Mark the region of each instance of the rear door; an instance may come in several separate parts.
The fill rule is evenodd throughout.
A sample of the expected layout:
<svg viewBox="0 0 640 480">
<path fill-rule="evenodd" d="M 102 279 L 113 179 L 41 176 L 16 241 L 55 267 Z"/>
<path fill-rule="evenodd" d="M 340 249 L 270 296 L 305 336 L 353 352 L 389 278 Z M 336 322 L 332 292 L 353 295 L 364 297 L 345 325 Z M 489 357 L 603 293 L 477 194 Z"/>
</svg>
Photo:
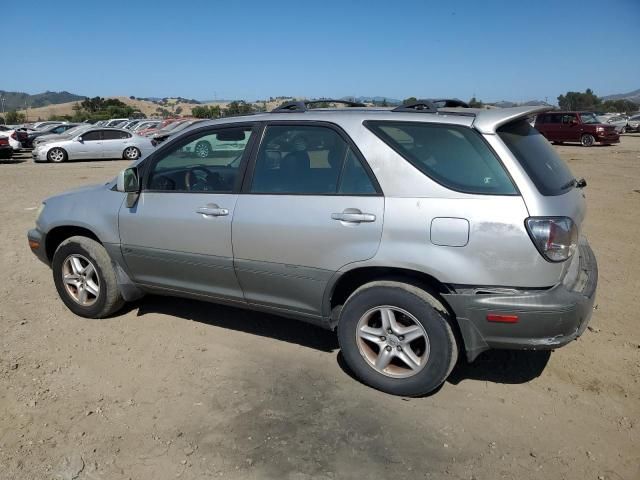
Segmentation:
<svg viewBox="0 0 640 480">
<path fill-rule="evenodd" d="M 314 316 L 322 315 L 322 301 L 327 283 L 334 273 L 345 265 L 374 257 L 378 247 L 383 227 L 384 198 L 376 181 L 358 150 L 343 131 L 330 124 L 273 122 L 267 125 L 259 149 L 251 166 L 237 204 L 233 224 L 234 266 L 246 300 L 253 304 L 270 306 Z"/>
<path fill-rule="evenodd" d="M 102 147 L 103 151 L 103 158 L 110 158 L 114 159 L 119 158 L 123 158 L 123 151 L 124 153 L 126 139 L 132 137 L 129 133 L 117 130 L 105 130 L 103 136 L 103 143 Z"/>
</svg>

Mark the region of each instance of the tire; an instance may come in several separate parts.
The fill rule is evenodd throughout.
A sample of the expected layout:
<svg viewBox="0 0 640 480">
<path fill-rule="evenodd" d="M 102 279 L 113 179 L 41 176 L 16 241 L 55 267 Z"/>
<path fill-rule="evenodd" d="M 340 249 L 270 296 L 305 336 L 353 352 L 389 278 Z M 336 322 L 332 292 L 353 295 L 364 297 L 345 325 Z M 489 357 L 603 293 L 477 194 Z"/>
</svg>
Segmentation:
<svg viewBox="0 0 640 480">
<path fill-rule="evenodd" d="M 140 150 L 136 147 L 131 146 L 124 149 L 122 156 L 124 160 L 136 160 L 140 158 L 141 154 Z"/>
<path fill-rule="evenodd" d="M 61 299 L 70 310 L 77 315 L 87 318 L 103 318 L 114 313 L 122 307 L 125 303 L 122 297 L 117 283 L 116 274 L 110 258 L 102 245 L 94 240 L 80 236 L 75 236 L 67 239 L 60 244 L 53 255 L 52 269 L 55 286 Z M 84 302 L 82 295 L 83 289 L 85 293 Z"/>
<path fill-rule="evenodd" d="M 206 141 L 201 141 L 196 144 L 196 145 L 194 149 L 194 153 L 200 158 L 207 158 L 210 154 L 212 150 L 211 145 Z"/>
<path fill-rule="evenodd" d="M 626 134 L 627 132 L 627 127 L 625 126 L 623 127 L 622 128 L 620 132 L 620 134 Z"/>
<path fill-rule="evenodd" d="M 49 162 L 58 163 L 67 162 L 68 158 L 67 152 L 63 149 L 58 147 L 54 147 L 47 152 L 47 159 Z"/>
<path fill-rule="evenodd" d="M 338 338 L 344 360 L 356 377 L 369 386 L 390 394 L 406 396 L 421 396 L 433 391 L 444 383 L 458 359 L 458 348 L 452 328 L 445 316 L 432 305 L 438 301 L 434 295 L 417 287 L 396 281 L 376 281 L 360 287 L 348 298 L 341 312 L 338 328 Z M 374 364 L 379 361 L 387 366 L 380 368 Z M 385 333 L 385 323 L 393 328 Z M 415 338 L 407 342 L 403 334 Z M 413 361 L 412 368 L 403 358 Z M 408 356 L 408 349 L 413 354 Z"/>
<path fill-rule="evenodd" d="M 589 134 L 583 134 L 581 137 L 580 141 L 583 147 L 590 147 L 594 145 L 596 143 L 594 138 L 593 135 Z"/>
</svg>

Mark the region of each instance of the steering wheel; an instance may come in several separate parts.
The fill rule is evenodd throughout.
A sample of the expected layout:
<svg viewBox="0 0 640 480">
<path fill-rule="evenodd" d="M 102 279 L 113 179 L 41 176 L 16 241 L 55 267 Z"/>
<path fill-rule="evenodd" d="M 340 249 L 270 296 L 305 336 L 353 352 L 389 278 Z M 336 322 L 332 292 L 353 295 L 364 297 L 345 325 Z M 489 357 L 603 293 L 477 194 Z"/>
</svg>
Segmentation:
<svg viewBox="0 0 640 480">
<path fill-rule="evenodd" d="M 196 185 L 204 183 L 205 187 L 197 190 L 207 190 L 209 179 L 210 173 L 205 167 L 196 166 L 187 170 L 185 174 L 185 187 L 187 191 L 193 190 Z M 203 173 L 202 180 L 200 180 L 196 174 L 197 171 Z"/>
</svg>

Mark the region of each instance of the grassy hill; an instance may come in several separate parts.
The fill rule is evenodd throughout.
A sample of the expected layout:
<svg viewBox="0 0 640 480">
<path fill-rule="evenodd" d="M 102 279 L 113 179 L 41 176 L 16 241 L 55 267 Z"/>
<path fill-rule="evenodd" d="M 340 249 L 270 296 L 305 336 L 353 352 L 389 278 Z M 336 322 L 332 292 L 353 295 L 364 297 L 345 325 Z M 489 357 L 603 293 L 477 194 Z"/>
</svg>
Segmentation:
<svg viewBox="0 0 640 480">
<path fill-rule="evenodd" d="M 25 104 L 30 108 L 36 108 L 69 102 L 82 101 L 85 97 L 70 93 L 65 91 L 59 92 L 51 92 L 49 91 L 32 95 L 22 92 L 12 92 L 0 90 L 0 97 L 4 97 L 4 107 L 5 111 L 24 109 Z"/>
</svg>

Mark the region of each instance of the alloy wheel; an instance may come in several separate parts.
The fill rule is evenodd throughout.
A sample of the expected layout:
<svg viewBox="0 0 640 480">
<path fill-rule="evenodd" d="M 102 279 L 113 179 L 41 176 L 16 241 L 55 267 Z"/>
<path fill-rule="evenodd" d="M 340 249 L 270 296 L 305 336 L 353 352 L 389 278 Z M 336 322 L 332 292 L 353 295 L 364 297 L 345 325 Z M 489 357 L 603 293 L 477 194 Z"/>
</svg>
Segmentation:
<svg viewBox="0 0 640 480">
<path fill-rule="evenodd" d="M 65 289 L 71 298 L 77 303 L 86 307 L 93 305 L 98 299 L 100 292 L 100 281 L 94 264 L 84 256 L 77 254 L 72 254 L 65 259 L 62 265 L 62 278 Z"/>
<path fill-rule="evenodd" d="M 423 369 L 428 362 L 430 351 L 430 345 L 428 336 L 422 324 L 409 312 L 394 306 L 380 306 L 368 310 L 358 321 L 356 333 L 356 341 L 361 355 L 372 368 L 383 375 L 395 378 L 406 378 L 415 375 Z"/>
<path fill-rule="evenodd" d="M 56 162 L 62 162 L 64 159 L 64 153 L 61 149 L 57 148 L 55 148 L 49 152 L 49 157 L 51 161 Z"/>
</svg>

